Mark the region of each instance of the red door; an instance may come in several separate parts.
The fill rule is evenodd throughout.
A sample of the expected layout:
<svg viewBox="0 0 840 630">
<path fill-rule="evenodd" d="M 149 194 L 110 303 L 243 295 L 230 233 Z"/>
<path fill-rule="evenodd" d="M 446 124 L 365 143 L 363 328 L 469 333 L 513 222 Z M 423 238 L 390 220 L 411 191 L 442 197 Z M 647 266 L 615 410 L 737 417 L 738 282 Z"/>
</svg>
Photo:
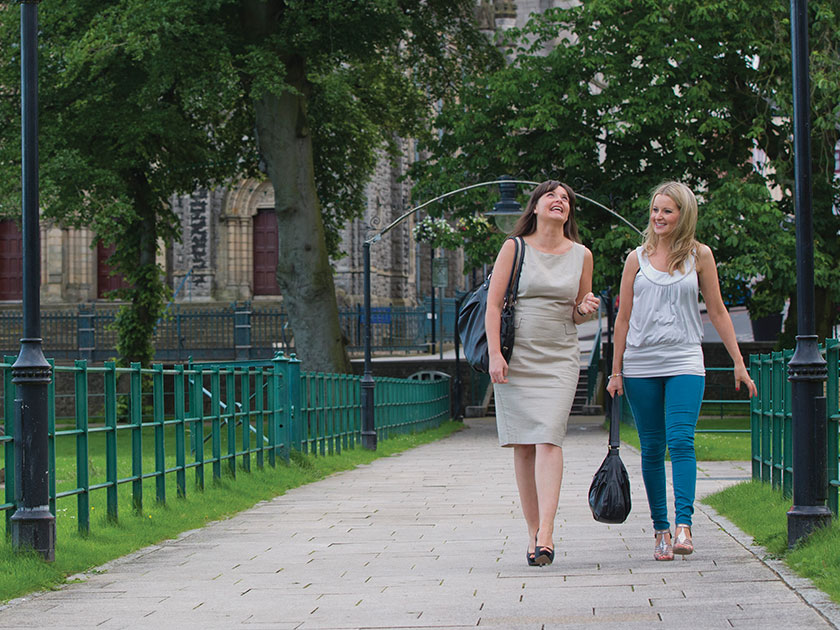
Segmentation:
<svg viewBox="0 0 840 630">
<path fill-rule="evenodd" d="M 253 220 L 253 295 L 280 295 L 280 289 L 276 280 L 276 270 L 278 262 L 278 221 L 274 208 L 259 209 Z"/>
<path fill-rule="evenodd" d="M 0 300 L 22 300 L 22 233 L 14 220 L 2 220 L 0 224 Z"/>
<path fill-rule="evenodd" d="M 129 286 L 121 275 L 111 275 L 111 268 L 108 263 L 108 260 L 115 250 L 115 245 L 105 247 L 100 240 L 97 247 L 97 298 L 106 298 L 106 294 L 110 291 Z"/>
</svg>

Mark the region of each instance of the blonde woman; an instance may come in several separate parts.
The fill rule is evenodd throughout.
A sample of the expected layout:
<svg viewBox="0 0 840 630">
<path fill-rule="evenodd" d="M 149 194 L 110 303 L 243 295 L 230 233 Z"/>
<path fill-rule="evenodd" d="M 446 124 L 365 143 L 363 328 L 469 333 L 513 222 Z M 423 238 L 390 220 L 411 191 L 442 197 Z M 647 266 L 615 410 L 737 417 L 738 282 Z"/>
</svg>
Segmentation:
<svg viewBox="0 0 840 630">
<path fill-rule="evenodd" d="M 627 256 L 621 281 L 619 307 L 615 325 L 614 358 L 607 390 L 611 396 L 625 394 L 633 413 L 641 444 L 642 471 L 655 535 L 654 559 L 660 561 L 673 560 L 675 554 L 691 554 L 694 549 L 691 531 L 696 481 L 695 431 L 705 385 L 704 359 L 701 346 L 703 330 L 699 305 L 699 292 L 703 295 L 708 315 L 733 362 L 736 391 L 743 382 L 752 397 L 757 388 L 749 376 L 739 349 L 731 319 L 722 300 L 714 257 L 710 248 L 694 239 L 699 207 L 694 194 L 685 184 L 668 181 L 654 190 L 651 196 L 649 222 L 644 234 L 644 242 Z M 665 457 L 666 445 L 670 453 L 675 501 L 675 529 L 672 541 L 666 497 Z"/>
</svg>

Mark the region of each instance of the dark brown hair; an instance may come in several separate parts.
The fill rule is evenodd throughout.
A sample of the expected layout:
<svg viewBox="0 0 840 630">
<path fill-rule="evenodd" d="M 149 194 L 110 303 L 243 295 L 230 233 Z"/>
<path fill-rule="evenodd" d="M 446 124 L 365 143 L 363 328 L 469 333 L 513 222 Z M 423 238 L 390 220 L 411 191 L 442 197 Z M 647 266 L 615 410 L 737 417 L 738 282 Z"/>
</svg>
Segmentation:
<svg viewBox="0 0 840 630">
<path fill-rule="evenodd" d="M 537 224 L 537 218 L 534 211 L 538 201 L 543 195 L 561 186 L 569 194 L 569 214 L 564 226 L 564 233 L 566 237 L 575 242 L 580 242 L 578 230 L 575 217 L 576 197 L 571 187 L 564 183 L 554 180 L 548 180 L 539 184 L 531 194 L 525 209 L 519 218 L 510 236 L 525 236 L 535 232 Z"/>
</svg>

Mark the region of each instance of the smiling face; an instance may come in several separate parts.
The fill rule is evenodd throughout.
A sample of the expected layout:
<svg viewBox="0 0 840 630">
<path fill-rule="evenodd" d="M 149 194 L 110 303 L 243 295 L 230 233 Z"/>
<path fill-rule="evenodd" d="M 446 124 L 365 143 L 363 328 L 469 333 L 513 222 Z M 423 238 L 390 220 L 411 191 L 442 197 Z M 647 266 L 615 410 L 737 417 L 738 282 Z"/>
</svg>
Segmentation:
<svg viewBox="0 0 840 630">
<path fill-rule="evenodd" d="M 546 180 L 538 185 L 531 193 L 526 208 L 513 231 L 512 236 L 526 236 L 536 231 L 538 220 L 553 221 L 560 221 L 563 227 L 563 234 L 568 238 L 576 242 L 580 242 L 576 220 L 576 198 L 573 189 L 566 184 L 555 180 Z"/>
<path fill-rule="evenodd" d="M 558 186 L 552 190 L 548 191 L 539 198 L 534 210 L 534 214 L 541 219 L 557 220 L 564 224 L 569 216 L 571 203 L 570 196 L 563 186 Z"/>
<path fill-rule="evenodd" d="M 659 194 L 654 197 L 650 212 L 650 227 L 654 234 L 660 238 L 673 236 L 679 221 L 680 215 L 680 210 L 675 201 L 670 197 L 663 194 Z"/>
</svg>

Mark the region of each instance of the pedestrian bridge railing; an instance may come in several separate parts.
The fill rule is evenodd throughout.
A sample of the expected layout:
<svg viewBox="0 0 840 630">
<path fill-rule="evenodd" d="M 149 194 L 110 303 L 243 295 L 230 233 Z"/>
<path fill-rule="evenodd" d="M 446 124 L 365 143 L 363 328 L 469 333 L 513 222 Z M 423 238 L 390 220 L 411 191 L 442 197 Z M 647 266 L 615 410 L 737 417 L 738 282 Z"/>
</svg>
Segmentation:
<svg viewBox="0 0 840 630">
<path fill-rule="evenodd" d="M 71 366 L 53 366 L 53 377 L 48 388 L 48 443 L 50 510 L 56 515 L 56 500 L 75 497 L 75 516 L 80 531 L 90 531 L 91 495 L 104 492 L 107 516 L 117 520 L 119 497 L 129 493 L 134 510 L 142 510 L 144 497 L 166 503 L 168 491 L 184 497 L 190 489 L 202 489 L 208 476 L 217 479 L 288 461 L 292 450 L 317 456 L 332 454 L 356 447 L 361 437 L 361 376 L 301 371 L 298 359 L 278 354 L 272 360 L 188 364 L 118 367 L 112 361 L 96 366 L 79 359 Z M 449 379 L 425 381 L 375 377 L 374 412 L 377 440 L 434 427 L 450 417 Z M 15 394 L 11 366 L 16 358 L 7 356 L 1 364 L 3 422 L 2 447 L 5 487 L 0 511 L 5 512 L 7 533 L 11 532 L 9 521 L 15 509 Z M 57 459 L 64 463 L 57 476 Z"/>
<path fill-rule="evenodd" d="M 791 385 L 787 377 L 787 367 L 794 350 L 786 350 L 750 356 L 749 364 L 751 375 L 758 387 L 758 396 L 752 399 L 750 412 L 751 418 L 751 428 L 752 478 L 771 484 L 773 488 L 780 489 L 789 497 L 792 493 L 792 441 L 793 437 L 791 404 L 792 400 Z M 827 339 L 821 351 L 827 365 L 827 378 L 825 388 L 827 412 L 827 429 L 824 437 L 826 449 L 826 472 L 828 504 L 834 515 L 838 517 L 838 492 L 840 488 L 840 463 L 838 451 L 838 434 L 840 430 L 840 404 L 838 400 L 840 353 L 840 342 L 836 339 Z"/>
</svg>

